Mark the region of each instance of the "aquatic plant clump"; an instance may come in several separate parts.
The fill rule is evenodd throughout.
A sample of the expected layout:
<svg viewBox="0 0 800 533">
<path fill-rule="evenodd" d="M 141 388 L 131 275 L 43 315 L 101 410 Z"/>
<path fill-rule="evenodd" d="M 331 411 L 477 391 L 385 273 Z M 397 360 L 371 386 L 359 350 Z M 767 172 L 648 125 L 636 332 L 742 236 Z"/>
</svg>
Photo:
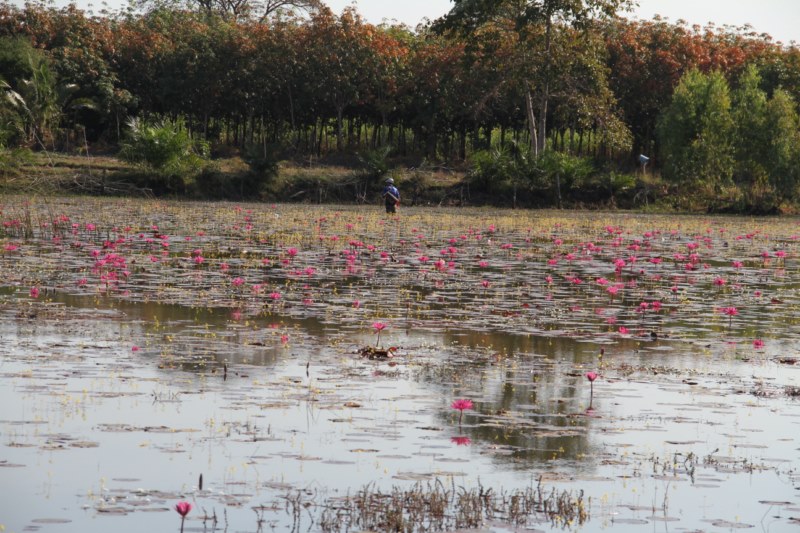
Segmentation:
<svg viewBox="0 0 800 533">
<path fill-rule="evenodd" d="M 370 486 L 365 487 L 356 494 L 328 503 L 321 516 L 320 525 L 322 531 L 330 532 L 349 531 L 354 529 L 380 531 L 449 531 L 480 527 L 488 521 L 494 524 L 504 524 L 515 527 L 527 527 L 544 524 L 556 527 L 580 526 L 589 519 L 588 506 L 582 491 L 575 492 L 567 490 L 543 489 L 541 478 L 536 486 L 514 491 L 497 491 L 480 486 L 470 489 L 445 486 L 441 481 L 418 483 L 409 488 L 395 486 L 387 493 Z"/>
</svg>

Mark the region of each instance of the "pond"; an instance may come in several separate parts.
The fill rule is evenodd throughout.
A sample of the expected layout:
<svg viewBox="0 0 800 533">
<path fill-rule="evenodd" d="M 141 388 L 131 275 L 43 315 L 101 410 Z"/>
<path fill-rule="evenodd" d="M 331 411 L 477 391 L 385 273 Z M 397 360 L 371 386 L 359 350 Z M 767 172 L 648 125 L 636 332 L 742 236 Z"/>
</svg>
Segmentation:
<svg viewBox="0 0 800 533">
<path fill-rule="evenodd" d="M 0 472 L 5 490 L 0 505 L 0 529 L 7 531 L 346 531 L 351 530 L 606 531 L 794 531 L 800 526 L 800 292 L 798 219 L 641 215 L 621 213 L 406 208 L 391 218 L 378 207 L 198 203 L 122 199 L 2 197 L 0 241 Z M 192 504 L 184 522 L 174 508 L 180 501 Z"/>
</svg>

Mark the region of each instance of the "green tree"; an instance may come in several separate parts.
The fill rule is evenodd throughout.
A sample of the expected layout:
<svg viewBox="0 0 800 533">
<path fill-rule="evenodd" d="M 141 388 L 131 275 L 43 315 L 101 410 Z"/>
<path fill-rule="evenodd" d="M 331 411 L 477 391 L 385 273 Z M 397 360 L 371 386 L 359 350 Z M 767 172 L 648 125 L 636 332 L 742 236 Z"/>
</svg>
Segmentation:
<svg viewBox="0 0 800 533">
<path fill-rule="evenodd" d="M 673 182 L 688 185 L 711 187 L 715 192 L 719 192 L 722 186 L 730 182 L 734 170 L 733 123 L 731 112 L 731 99 L 728 83 L 720 72 L 716 71 L 706 75 L 694 68 L 684 75 L 676 88 L 671 101 L 658 122 L 657 132 L 660 143 L 664 177 Z"/>
<path fill-rule="evenodd" d="M 57 125 L 61 115 L 61 108 L 59 104 L 59 94 L 55 76 L 47 62 L 41 55 L 29 55 L 31 76 L 21 81 L 19 92 L 24 102 L 24 109 L 26 121 L 26 130 L 28 139 L 44 147 L 46 140 L 51 137 L 52 128 Z"/>
<path fill-rule="evenodd" d="M 767 102 L 767 95 L 761 88 L 761 78 L 756 67 L 751 64 L 738 79 L 738 86 L 732 93 L 732 116 L 735 124 L 734 139 L 734 149 L 736 164 L 736 168 L 734 177 L 743 190 L 752 194 L 759 194 L 767 184 L 768 174 L 765 166 L 769 141 L 768 132 L 765 127 Z"/>
<path fill-rule="evenodd" d="M 789 93 L 781 89 L 777 89 L 767 104 L 766 108 L 765 127 L 768 137 L 768 147 L 766 153 L 766 165 L 770 182 L 779 200 L 796 200 L 798 196 L 798 186 L 800 182 L 800 120 L 798 116 L 797 107 Z"/>
<path fill-rule="evenodd" d="M 478 39 L 483 31 L 511 33 L 515 40 L 514 76 L 524 89 L 525 105 L 532 150 L 537 155 L 545 150 L 549 104 L 558 66 L 556 58 L 558 26 L 586 28 L 591 20 L 601 17 L 612 16 L 621 8 L 630 4 L 629 0 L 454 0 L 454 8 L 435 26 L 441 31 L 451 31 Z"/>
</svg>

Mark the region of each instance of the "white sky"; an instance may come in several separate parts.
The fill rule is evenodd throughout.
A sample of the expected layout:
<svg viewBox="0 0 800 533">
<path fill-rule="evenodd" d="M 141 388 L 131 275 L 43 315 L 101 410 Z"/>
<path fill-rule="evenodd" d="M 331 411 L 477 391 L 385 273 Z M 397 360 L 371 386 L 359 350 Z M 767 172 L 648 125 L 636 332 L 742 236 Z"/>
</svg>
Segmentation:
<svg viewBox="0 0 800 533">
<path fill-rule="evenodd" d="M 703 25 L 712 21 L 718 26 L 726 25 L 741 26 L 749 23 L 756 31 L 769 33 L 775 39 L 787 44 L 793 40 L 800 43 L 800 0 L 638 0 L 639 6 L 631 16 L 647 20 L 659 13 L 673 22 L 682 19 L 691 24 Z M 334 12 L 339 13 L 348 5 L 355 5 L 359 13 L 368 21 L 377 24 L 385 20 L 404 23 L 413 28 L 426 17 L 433 20 L 448 12 L 452 5 L 451 0 L 324 0 Z M 106 3 L 113 11 L 126 4 L 127 0 L 74 0 L 80 8 L 100 11 Z M 66 5 L 70 0 L 51 0 L 57 6 Z M 25 0 L 11 0 L 13 4 L 22 6 Z"/>
</svg>

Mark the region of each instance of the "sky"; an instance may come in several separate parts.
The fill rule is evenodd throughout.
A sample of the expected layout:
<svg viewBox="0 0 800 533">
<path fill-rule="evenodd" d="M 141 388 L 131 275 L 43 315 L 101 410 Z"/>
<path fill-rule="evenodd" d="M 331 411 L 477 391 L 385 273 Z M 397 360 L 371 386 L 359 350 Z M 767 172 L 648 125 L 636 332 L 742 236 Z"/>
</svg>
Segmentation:
<svg viewBox="0 0 800 533">
<path fill-rule="evenodd" d="M 800 0 L 638 0 L 639 7 L 629 16 L 647 20 L 658 14 L 674 22 L 682 19 L 691 24 L 705 25 L 710 21 L 719 26 L 725 25 L 740 26 L 749 24 L 759 33 L 768 33 L 776 40 L 788 44 L 791 40 L 800 43 Z M 359 13 L 369 22 L 376 24 L 386 21 L 403 23 L 413 28 L 425 18 L 433 20 L 447 13 L 452 5 L 451 0 L 324 0 L 334 12 L 339 13 L 346 7 L 354 5 Z M 103 0 L 74 0 L 78 7 L 85 9 L 93 8 L 96 12 L 103 8 Z M 106 0 L 109 8 L 115 10 L 127 4 L 127 0 Z M 56 6 L 66 5 L 71 0 L 52 0 Z M 10 0 L 17 5 L 23 5 L 25 0 Z"/>
</svg>

